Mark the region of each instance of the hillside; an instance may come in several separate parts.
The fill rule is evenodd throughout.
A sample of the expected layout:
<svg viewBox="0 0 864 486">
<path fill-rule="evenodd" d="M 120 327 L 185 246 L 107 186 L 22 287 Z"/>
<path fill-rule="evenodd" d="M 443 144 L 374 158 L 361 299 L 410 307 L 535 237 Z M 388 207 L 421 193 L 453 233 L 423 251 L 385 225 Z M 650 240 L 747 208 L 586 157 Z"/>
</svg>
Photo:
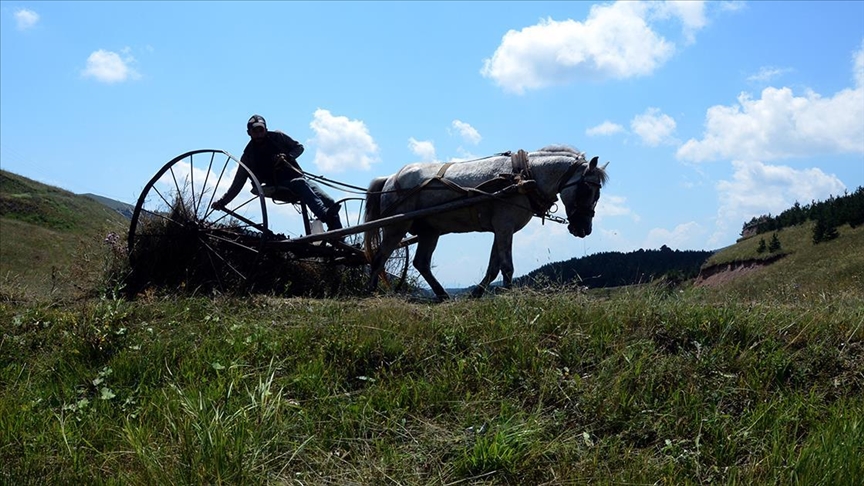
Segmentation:
<svg viewBox="0 0 864 486">
<path fill-rule="evenodd" d="M 749 297 L 780 296 L 786 292 L 816 298 L 827 293 L 850 293 L 864 296 L 864 225 L 853 228 L 847 224 L 837 227 L 838 238 L 813 244 L 813 230 L 816 223 L 811 221 L 799 225 L 782 229 L 774 233 L 761 235 L 745 239 L 712 255 L 705 263 L 696 282 L 696 286 L 709 286 L 731 294 Z M 782 247 L 773 253 L 767 251 L 760 253 L 758 249 L 760 240 L 769 240 L 775 233 Z"/>
<path fill-rule="evenodd" d="M 8 298 L 13 295 L 27 296 L 68 295 L 101 270 L 99 258 L 100 243 L 109 232 L 126 233 L 129 222 L 119 213 L 89 197 L 82 196 L 5 171 L 0 171 L 0 286 L 0 298 Z"/>
</svg>

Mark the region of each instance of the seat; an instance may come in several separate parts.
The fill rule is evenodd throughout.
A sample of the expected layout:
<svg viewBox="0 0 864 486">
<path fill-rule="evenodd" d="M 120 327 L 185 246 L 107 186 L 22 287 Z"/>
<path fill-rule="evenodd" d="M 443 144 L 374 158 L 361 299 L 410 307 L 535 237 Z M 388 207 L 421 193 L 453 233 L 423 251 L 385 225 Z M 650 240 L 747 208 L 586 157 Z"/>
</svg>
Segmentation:
<svg viewBox="0 0 864 486">
<path fill-rule="evenodd" d="M 265 185 L 261 185 L 264 197 L 268 197 L 276 201 L 293 204 L 300 204 L 301 202 L 299 196 L 288 188 L 283 186 Z M 257 196 L 258 192 L 256 188 L 252 186 L 251 193 Z"/>
</svg>

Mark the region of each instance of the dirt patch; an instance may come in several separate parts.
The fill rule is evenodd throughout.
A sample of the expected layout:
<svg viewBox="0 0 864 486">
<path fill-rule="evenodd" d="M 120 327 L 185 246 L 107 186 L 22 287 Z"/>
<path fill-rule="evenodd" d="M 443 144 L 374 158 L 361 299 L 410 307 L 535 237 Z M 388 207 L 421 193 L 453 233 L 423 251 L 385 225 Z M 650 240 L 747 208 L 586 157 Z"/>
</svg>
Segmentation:
<svg viewBox="0 0 864 486">
<path fill-rule="evenodd" d="M 785 255 L 781 254 L 766 259 L 737 261 L 706 267 L 702 269 L 694 282 L 694 286 L 699 287 L 712 287 L 719 286 L 753 272 L 763 267 L 774 263 Z"/>
</svg>

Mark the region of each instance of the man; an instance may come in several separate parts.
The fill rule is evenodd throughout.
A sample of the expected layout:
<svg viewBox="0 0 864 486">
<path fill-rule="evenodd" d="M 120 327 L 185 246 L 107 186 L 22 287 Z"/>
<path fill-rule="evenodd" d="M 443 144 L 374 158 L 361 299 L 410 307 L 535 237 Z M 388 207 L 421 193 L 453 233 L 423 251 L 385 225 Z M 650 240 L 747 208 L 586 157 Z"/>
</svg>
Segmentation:
<svg viewBox="0 0 864 486">
<path fill-rule="evenodd" d="M 272 196 L 278 188 L 287 188 L 293 193 L 311 210 L 315 217 L 327 224 L 328 231 L 342 229 L 339 217 L 340 206 L 313 182 L 307 181 L 296 159 L 304 152 L 304 146 L 281 131 L 268 131 L 265 120 L 262 116 L 255 114 L 247 121 L 247 133 L 251 139 L 244 149 L 241 160 L 255 175 L 264 188 L 264 196 Z M 246 171 L 239 168 L 230 187 L 223 196 L 212 204 L 213 209 L 222 210 L 242 189 L 248 177 Z"/>
</svg>

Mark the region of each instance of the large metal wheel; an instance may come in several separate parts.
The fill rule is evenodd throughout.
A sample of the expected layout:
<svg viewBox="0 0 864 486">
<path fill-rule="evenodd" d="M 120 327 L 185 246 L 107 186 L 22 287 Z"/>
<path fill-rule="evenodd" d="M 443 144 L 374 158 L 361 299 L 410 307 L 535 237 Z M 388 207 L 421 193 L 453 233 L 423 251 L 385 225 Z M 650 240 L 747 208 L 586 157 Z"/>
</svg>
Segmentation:
<svg viewBox="0 0 864 486">
<path fill-rule="evenodd" d="M 134 285 L 141 288 L 151 285 L 193 285 L 220 289 L 241 284 L 251 278 L 266 240 L 273 236 L 268 227 L 266 203 L 258 180 L 239 160 L 223 150 L 203 149 L 185 153 L 173 159 L 163 166 L 143 188 L 132 216 L 128 238 L 128 247 Z M 250 175 L 253 193 L 243 190 L 222 212 L 211 209 L 211 203 L 228 189 L 236 171 L 245 170 Z"/>
</svg>

